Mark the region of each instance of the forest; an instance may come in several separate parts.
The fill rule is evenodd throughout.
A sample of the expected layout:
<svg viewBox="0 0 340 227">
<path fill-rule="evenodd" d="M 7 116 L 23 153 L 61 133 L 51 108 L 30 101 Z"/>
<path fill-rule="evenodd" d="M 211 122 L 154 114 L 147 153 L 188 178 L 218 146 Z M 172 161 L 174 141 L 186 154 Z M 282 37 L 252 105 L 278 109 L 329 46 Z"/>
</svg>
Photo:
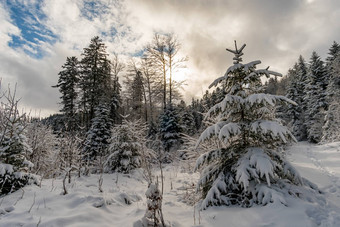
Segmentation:
<svg viewBox="0 0 340 227">
<path fill-rule="evenodd" d="M 95 187 L 99 194 L 108 191 L 105 185 L 107 181 L 119 182 L 119 178 L 136 178 L 146 183 L 146 211 L 134 222 L 134 226 L 172 226 L 163 214 L 164 186 L 173 188 L 174 180 L 166 181 L 165 175 L 170 167 L 178 165 L 189 173 L 200 172 L 196 182 L 186 188 L 186 203 L 202 212 L 216 206 L 234 206 L 248 208 L 273 204 L 282 204 L 289 207 L 291 197 L 313 203 L 323 192 L 318 186 L 300 174 L 298 169 L 289 161 L 285 153 L 292 144 L 309 142 L 313 146 L 321 146 L 340 141 L 340 45 L 334 41 L 330 46 L 327 57 L 323 61 L 315 50 L 307 60 L 301 55 L 285 75 L 272 71 L 258 60 L 244 63 L 242 57 L 248 46 L 236 43 L 225 52 L 234 62 L 221 77 L 211 79 L 211 86 L 200 99 L 193 98 L 190 104 L 183 101 L 182 91 L 185 87 L 185 81 L 175 81 L 179 69 L 185 68 L 189 57 L 179 55 L 181 45 L 175 34 L 154 34 L 153 38 L 144 48 L 141 54 L 126 60 L 115 54 L 108 54 L 105 44 L 99 36 L 94 36 L 80 54 L 81 59 L 70 55 L 60 69 L 58 83 L 50 89 L 58 89 L 60 96 L 60 112 L 45 118 L 33 117 L 20 109 L 20 97 L 16 97 L 16 87 L 1 87 L 0 126 L 0 201 L 12 194 L 24 192 L 27 187 L 47 187 L 44 182 L 60 181 L 60 196 L 72 195 L 74 182 L 95 176 Z M 127 205 L 135 201 L 129 197 L 124 200 Z M 12 212 L 0 209 L 0 216 Z M 37 226 L 43 221 L 40 215 Z M 117 176 L 113 181 L 109 176 Z M 129 190 L 133 190 L 133 183 Z M 103 203 L 96 206 L 103 207 Z"/>
</svg>

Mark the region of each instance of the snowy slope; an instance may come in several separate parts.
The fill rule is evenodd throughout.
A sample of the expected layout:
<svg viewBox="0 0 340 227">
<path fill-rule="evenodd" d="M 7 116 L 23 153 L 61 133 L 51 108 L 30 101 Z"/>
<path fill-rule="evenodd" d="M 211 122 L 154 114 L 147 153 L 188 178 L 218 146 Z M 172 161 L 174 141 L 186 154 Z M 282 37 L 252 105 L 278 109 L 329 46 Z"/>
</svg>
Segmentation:
<svg viewBox="0 0 340 227">
<path fill-rule="evenodd" d="M 340 143 L 334 143 L 322 145 L 313 145 L 306 143 L 298 143 L 289 149 L 288 156 L 290 160 L 303 176 L 317 184 L 324 193 L 314 198 L 309 203 L 298 199 L 288 201 L 289 207 L 279 204 L 271 204 L 264 207 L 260 206 L 250 208 L 228 207 L 216 207 L 200 212 L 191 205 L 195 199 L 194 187 L 199 175 L 190 171 L 190 163 L 179 163 L 167 166 L 163 169 L 165 178 L 163 208 L 164 216 L 170 225 L 175 226 L 298 226 L 340 226 Z M 98 192 L 98 175 L 78 178 L 68 186 L 69 195 L 61 195 L 63 182 L 59 179 L 54 180 L 43 180 L 41 188 L 32 185 L 0 199 L 0 226 L 109 226 L 131 226 L 144 215 L 146 206 L 145 192 L 148 187 L 141 171 L 135 171 L 132 176 L 120 174 L 104 175 L 103 193 Z M 155 169 L 155 175 L 160 175 L 159 171 Z"/>
</svg>

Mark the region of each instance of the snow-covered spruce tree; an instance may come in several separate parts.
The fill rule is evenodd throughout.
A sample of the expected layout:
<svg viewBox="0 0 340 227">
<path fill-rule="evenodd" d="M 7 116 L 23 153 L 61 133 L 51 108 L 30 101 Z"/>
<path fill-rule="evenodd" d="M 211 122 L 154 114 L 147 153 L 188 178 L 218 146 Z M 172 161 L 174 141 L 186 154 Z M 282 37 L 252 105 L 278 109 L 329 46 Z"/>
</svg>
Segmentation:
<svg viewBox="0 0 340 227">
<path fill-rule="evenodd" d="M 60 110 L 64 113 L 68 131 L 74 131 L 76 128 L 76 116 L 75 118 L 76 111 L 76 107 L 77 109 L 76 103 L 78 95 L 76 88 L 79 81 L 79 63 L 77 58 L 73 56 L 74 57 L 67 57 L 66 63 L 62 66 L 63 70 L 59 72 L 58 84 L 51 87 L 58 87 L 61 94 L 62 94 L 61 99 L 62 109 Z"/>
<path fill-rule="evenodd" d="M 288 75 L 290 82 L 288 86 L 287 92 L 286 96 L 297 104 L 296 106 L 294 105 L 288 104 L 287 111 L 288 118 L 290 118 L 289 125 L 292 130 L 294 136 L 299 140 L 307 140 L 307 133 L 305 121 L 305 113 L 307 110 L 307 104 L 305 99 L 306 95 L 305 93 L 306 91 L 305 87 L 307 82 L 306 83 L 307 77 L 307 67 L 305 61 L 301 55 L 296 63 L 293 68 L 289 70 Z"/>
<path fill-rule="evenodd" d="M 334 41 L 332 45 L 329 50 L 328 55 L 326 58 L 326 65 L 328 73 L 332 75 L 334 72 L 334 67 L 333 63 L 337 57 L 340 53 L 340 44 Z"/>
<path fill-rule="evenodd" d="M 323 127 L 323 131 L 322 140 L 324 142 L 329 142 L 340 141 L 340 127 L 339 129 L 340 121 L 340 51 L 338 55 L 332 62 L 332 66 L 330 67 L 331 71 L 331 77 L 327 89 L 327 97 L 329 105 L 326 114 L 325 119 L 325 123 Z"/>
<path fill-rule="evenodd" d="M 107 104 L 101 103 L 96 107 L 95 116 L 92 120 L 92 123 L 90 128 L 86 134 L 86 138 L 84 143 L 83 152 L 84 159 L 86 160 L 89 165 L 92 165 L 94 160 L 98 158 L 98 156 L 104 156 L 108 154 L 109 140 L 111 135 L 112 121 L 110 118 L 110 109 Z"/>
<path fill-rule="evenodd" d="M 256 69 L 256 65 L 261 64 L 259 60 L 244 64 L 240 62 L 245 43 L 239 50 L 235 44 L 235 50 L 226 49 L 235 55 L 234 64 L 226 71 L 225 75 L 215 80 L 209 87 L 216 86 L 223 83 L 227 93 L 222 101 L 213 106 L 206 114 L 206 119 L 212 118 L 214 124 L 205 129 L 197 141 L 197 145 L 212 137 L 217 137 L 220 143 L 218 147 L 203 154 L 198 158 L 195 169 L 201 169 L 201 176 L 197 185 L 197 190 L 201 191 L 202 195 L 201 208 L 205 209 L 210 206 L 219 205 L 238 205 L 248 207 L 258 204 L 264 205 L 273 202 L 286 204 L 285 197 L 291 194 L 298 196 L 301 192 L 296 190 L 296 185 L 302 185 L 306 182 L 285 158 L 279 146 L 295 139 L 288 129 L 280 124 L 278 119 L 275 119 L 275 106 L 279 103 L 295 103 L 286 97 L 261 93 L 263 89 L 260 77 L 264 75 L 268 77 L 272 74 L 277 77 L 281 75 L 266 69 Z"/>
<path fill-rule="evenodd" d="M 111 65 L 108 59 L 108 54 L 106 50 L 106 47 L 102 40 L 97 36 L 92 38 L 88 47 L 84 49 L 80 63 L 80 74 L 78 86 L 80 90 L 79 97 L 79 107 L 82 117 L 83 125 L 85 125 L 87 130 L 91 127 L 92 120 L 95 116 L 96 107 L 103 101 L 101 100 L 110 98 L 108 93 L 112 90 L 110 89 L 111 83 L 110 82 L 111 76 Z"/>
<path fill-rule="evenodd" d="M 322 135 L 322 130 L 324 119 L 324 111 L 327 106 L 325 98 L 324 84 L 326 83 L 326 70 L 323 62 L 317 54 L 316 52 L 313 52 L 311 57 L 307 75 L 307 82 L 305 86 L 306 92 L 305 102 L 307 107 L 305 118 L 305 123 L 307 131 L 307 138 L 309 142 L 317 143 L 320 142 Z"/>
<path fill-rule="evenodd" d="M 146 134 L 147 130 L 146 125 L 141 122 L 141 120 L 133 120 L 129 121 L 124 119 L 122 125 L 117 125 L 113 127 L 110 142 L 109 151 L 109 155 L 107 158 L 107 163 L 105 166 L 106 171 L 116 171 L 125 173 L 129 173 L 133 169 L 141 167 L 142 161 L 151 157 L 151 151 L 146 148 Z"/>
<path fill-rule="evenodd" d="M 196 129 L 195 120 L 191 109 L 190 106 L 186 106 L 185 102 L 183 100 L 178 104 L 177 108 L 179 117 L 179 121 L 181 129 L 181 132 L 188 135 L 193 135 L 195 134 L 197 130 Z"/>
<path fill-rule="evenodd" d="M 160 132 L 161 140 L 163 144 L 163 148 L 167 153 L 173 149 L 177 149 L 181 142 L 180 137 L 181 128 L 179 122 L 178 114 L 175 108 L 171 105 L 170 106 L 166 108 L 162 114 L 160 116 Z"/>
<path fill-rule="evenodd" d="M 195 134 L 197 130 L 196 131 L 195 120 L 192 111 L 188 108 L 186 108 L 182 114 L 181 112 L 181 118 L 180 116 L 181 124 L 181 131 L 189 135 L 193 135 Z"/>
<path fill-rule="evenodd" d="M 300 105 L 291 104 L 289 103 L 286 108 L 287 119 L 289 119 L 289 124 L 294 135 L 297 137 L 298 131 L 301 126 L 303 123 L 300 118 L 301 112 L 302 110 Z M 289 82 L 287 91 L 286 96 L 288 98 L 296 103 L 297 103 L 299 99 L 297 89 L 297 78 L 296 74 L 297 64 L 295 64 L 293 68 L 289 69 L 288 72 L 287 77 L 289 78 Z"/>
<path fill-rule="evenodd" d="M 192 99 L 192 101 L 190 105 L 190 108 L 192 112 L 194 118 L 195 126 L 196 131 L 199 131 L 202 125 L 203 118 L 203 114 L 201 114 L 205 111 L 203 111 L 204 107 L 203 106 L 199 100 Z"/>
<path fill-rule="evenodd" d="M 15 191 L 32 182 L 37 183 L 37 179 L 29 174 L 29 168 L 33 167 L 33 164 L 26 158 L 33 152 L 27 142 L 27 138 L 25 134 L 27 119 L 25 113 L 19 113 L 18 108 L 18 101 L 15 97 L 15 90 L 13 94 L 9 90 L 7 94 L 2 97 L 6 101 L 1 102 L 0 111 L 0 195 L 6 194 Z"/>
</svg>

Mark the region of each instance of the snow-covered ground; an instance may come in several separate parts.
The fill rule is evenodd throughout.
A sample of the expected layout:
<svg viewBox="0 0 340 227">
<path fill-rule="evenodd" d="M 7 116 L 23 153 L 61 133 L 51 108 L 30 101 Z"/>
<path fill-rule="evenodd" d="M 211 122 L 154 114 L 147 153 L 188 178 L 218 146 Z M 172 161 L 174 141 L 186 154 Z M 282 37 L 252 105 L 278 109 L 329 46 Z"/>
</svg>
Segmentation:
<svg viewBox="0 0 340 227">
<path fill-rule="evenodd" d="M 189 164 L 178 163 L 164 167 L 165 184 L 164 188 L 163 211 L 165 220 L 172 226 L 311 226 L 340 226 L 340 143 L 333 143 L 322 145 L 313 145 L 302 142 L 295 145 L 288 150 L 288 158 L 300 172 L 302 176 L 317 184 L 323 192 L 308 202 L 297 199 L 288 199 L 289 207 L 279 204 L 270 204 L 266 206 L 258 206 L 251 208 L 229 207 L 216 207 L 200 212 L 191 205 L 195 199 L 194 186 L 198 178 L 198 173 L 191 173 Z M 148 187 L 141 171 L 136 171 L 131 176 L 120 174 L 104 174 L 103 193 L 98 192 L 98 174 L 87 177 L 76 178 L 72 183 L 67 185 L 70 194 L 62 195 L 62 179 L 44 180 L 41 188 L 34 185 L 29 186 L 10 195 L 0 198 L 0 226 L 8 227 L 13 226 L 92 226 L 132 226 L 134 222 L 142 218 L 145 212 L 146 204 L 145 192 Z M 157 169 L 156 175 L 160 174 Z"/>
</svg>

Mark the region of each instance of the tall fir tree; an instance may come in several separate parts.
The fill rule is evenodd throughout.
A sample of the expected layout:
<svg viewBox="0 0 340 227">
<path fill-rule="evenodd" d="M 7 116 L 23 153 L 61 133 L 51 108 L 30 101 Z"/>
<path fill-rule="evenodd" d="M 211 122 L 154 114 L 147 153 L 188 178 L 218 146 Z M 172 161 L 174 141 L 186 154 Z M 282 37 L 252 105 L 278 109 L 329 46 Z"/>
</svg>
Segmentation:
<svg viewBox="0 0 340 227">
<path fill-rule="evenodd" d="M 177 149 L 181 142 L 180 135 L 181 129 L 178 114 L 175 108 L 171 105 L 171 106 L 167 107 L 164 111 L 160 116 L 160 132 L 161 140 L 163 144 L 163 147 L 166 152 L 170 152 L 173 149 Z"/>
<path fill-rule="evenodd" d="M 135 75 L 132 82 L 131 87 L 133 91 L 132 98 L 132 113 L 136 114 L 137 115 L 137 119 L 143 117 L 144 107 L 144 102 L 143 104 L 144 96 L 144 90 L 142 73 L 138 70 Z"/>
<path fill-rule="evenodd" d="M 196 131 L 199 131 L 201 128 L 203 120 L 203 116 L 204 108 L 201 102 L 202 101 L 196 100 L 193 97 L 191 104 L 190 103 L 190 108 L 192 112 L 194 119 Z"/>
<path fill-rule="evenodd" d="M 86 160 L 91 164 L 99 157 L 103 157 L 107 155 L 108 151 L 109 144 L 109 140 L 111 135 L 112 122 L 110 118 L 110 111 L 109 106 L 105 103 L 101 103 L 96 107 L 95 116 L 92 120 L 91 127 L 86 134 L 86 137 L 83 148 L 83 155 Z"/>
<path fill-rule="evenodd" d="M 204 209 L 210 206 L 219 205 L 228 205 L 237 204 L 243 206 L 251 206 L 255 204 L 267 204 L 271 202 L 286 203 L 285 195 L 292 194 L 299 196 L 294 188 L 298 185 L 303 185 L 305 182 L 294 168 L 285 158 L 280 145 L 296 140 L 287 128 L 281 125 L 279 120 L 275 118 L 275 108 L 278 103 L 295 103 L 284 96 L 279 96 L 262 93 L 263 89 L 261 82 L 261 76 L 280 75 L 267 69 L 255 69 L 261 61 L 253 61 L 247 64 L 242 64 L 241 56 L 245 45 L 238 49 L 235 41 L 235 50 L 226 49 L 235 55 L 233 65 L 229 67 L 225 75 L 215 80 L 209 87 L 216 86 L 222 83 L 226 85 L 225 88 L 226 94 L 223 100 L 212 107 L 206 114 L 206 118 L 210 118 L 214 123 L 203 131 L 199 139 L 197 145 L 212 137 L 216 137 L 219 141 L 219 146 L 201 155 L 197 160 L 196 169 L 202 169 L 200 178 L 197 185 L 197 189 L 202 192 L 201 208 Z"/>
<path fill-rule="evenodd" d="M 327 106 L 325 98 L 325 93 L 324 89 L 326 82 L 326 77 L 327 73 L 323 62 L 318 54 L 314 51 L 310 59 L 309 67 L 307 75 L 307 82 L 305 86 L 306 94 L 305 99 L 306 107 L 305 124 L 307 131 L 307 137 L 308 141 L 315 143 L 320 142 L 322 135 L 322 129 L 324 118 L 324 112 Z"/>
<path fill-rule="evenodd" d="M 340 131 L 339 127 L 340 123 L 340 48 L 339 48 L 335 58 L 330 62 L 328 62 L 328 67 L 327 67 L 330 77 L 329 83 L 326 91 L 327 91 L 328 110 L 327 110 L 325 118 L 325 123 L 323 127 L 323 131 L 322 140 L 324 142 L 329 142 L 340 141 Z"/>
<path fill-rule="evenodd" d="M 196 129 L 195 121 L 194 116 L 190 107 L 191 106 L 186 106 L 185 102 L 183 100 L 178 104 L 177 108 L 179 115 L 179 123 L 181 128 L 181 132 L 183 133 L 191 136 L 195 134 L 197 130 Z"/>
<path fill-rule="evenodd" d="M 77 85 L 79 81 L 79 63 L 77 58 L 73 56 L 74 57 L 67 57 L 66 62 L 62 67 L 64 69 L 58 73 L 59 77 L 58 84 L 52 87 L 58 87 L 61 94 L 62 94 L 61 99 L 61 103 L 63 106 L 61 110 L 64 114 L 66 119 L 67 126 L 66 127 L 69 131 L 73 131 L 76 127 L 76 112 L 77 108 L 76 103 L 78 95 L 77 90 Z"/>
<path fill-rule="evenodd" d="M 329 70 L 330 73 L 332 73 L 333 65 L 334 67 L 333 63 L 336 57 L 339 55 L 340 51 L 340 46 L 335 40 L 329 50 L 328 55 L 326 58 L 326 62 L 327 70 Z"/>
<path fill-rule="evenodd" d="M 304 123 L 303 120 L 304 120 L 302 116 L 302 105 L 300 105 L 288 104 L 286 108 L 287 110 L 287 114 L 286 119 L 290 119 L 288 121 L 292 131 L 295 137 L 300 140 L 301 138 L 301 127 L 302 129 Z M 289 83 L 286 96 L 290 99 L 296 103 L 300 103 L 301 101 L 300 95 L 298 91 L 299 77 L 298 79 L 297 70 L 298 67 L 296 63 L 293 68 L 289 70 L 287 75 L 289 79 Z"/>
<path fill-rule="evenodd" d="M 289 70 L 288 75 L 290 82 L 288 86 L 286 96 L 290 99 L 297 103 L 297 107 L 288 103 L 287 110 L 287 116 L 286 118 L 290 119 L 289 124 L 292 130 L 295 137 L 299 140 L 307 140 L 307 131 L 305 123 L 305 114 L 307 110 L 305 96 L 306 89 L 305 89 L 307 77 L 307 67 L 305 61 L 301 55 L 296 63 L 293 68 Z"/>
<path fill-rule="evenodd" d="M 297 63 L 297 90 L 298 100 L 297 104 L 302 106 L 301 107 L 300 121 L 304 123 L 305 121 L 305 114 L 307 110 L 306 99 L 305 100 L 306 94 L 306 90 L 305 88 L 307 80 L 307 69 L 308 71 L 307 65 L 303 57 L 301 56 L 300 56 Z M 305 140 L 307 137 L 307 130 L 305 124 L 302 124 L 300 129 L 298 135 L 299 140 Z"/>
<path fill-rule="evenodd" d="M 84 52 L 82 54 L 83 57 L 80 62 L 81 70 L 79 85 L 81 93 L 80 96 L 80 108 L 83 112 L 83 122 L 88 130 L 90 126 L 90 122 L 95 116 L 95 110 L 97 105 L 99 105 L 100 100 L 107 99 L 104 101 L 109 102 L 108 97 L 109 97 L 108 92 L 110 92 L 110 77 L 111 69 L 110 62 L 107 57 L 106 47 L 100 38 L 97 36 L 92 38 L 90 43 L 88 47 L 84 48 Z"/>
</svg>

